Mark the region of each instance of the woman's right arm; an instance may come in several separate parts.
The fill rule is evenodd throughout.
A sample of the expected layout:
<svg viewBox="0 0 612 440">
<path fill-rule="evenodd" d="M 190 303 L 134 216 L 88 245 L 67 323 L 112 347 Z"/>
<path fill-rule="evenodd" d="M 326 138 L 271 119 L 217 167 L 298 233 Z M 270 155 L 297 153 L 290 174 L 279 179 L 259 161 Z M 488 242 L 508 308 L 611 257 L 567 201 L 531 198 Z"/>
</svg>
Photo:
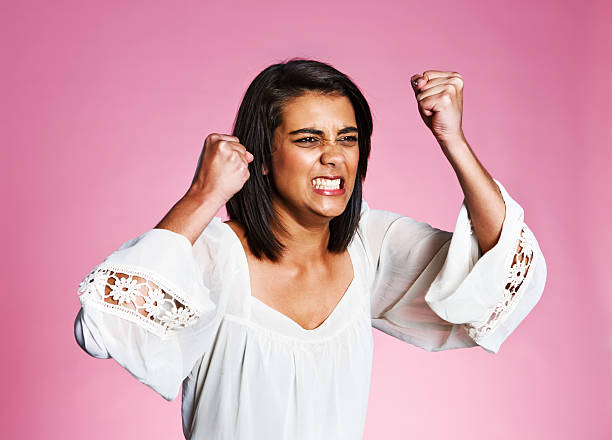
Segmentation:
<svg viewBox="0 0 612 440">
<path fill-rule="evenodd" d="M 249 177 L 248 164 L 253 160 L 253 156 L 239 142 L 237 137 L 213 133 L 208 136 L 198 162 L 197 169 L 190 187 L 185 195 L 154 228 L 167 229 L 185 236 L 193 244 L 218 211 L 234 194 L 240 190 Z"/>
<path fill-rule="evenodd" d="M 211 134 L 206 140 L 192 184 L 183 198 L 177 202 L 156 227 L 125 243 L 90 271 L 79 286 L 81 307 L 74 322 L 75 338 L 82 349 L 95 358 L 113 358 L 139 380 L 152 388 L 168 400 L 174 399 L 182 382 L 214 336 L 212 330 L 222 313 L 211 299 L 208 273 L 216 262 L 211 259 L 220 253 L 214 248 L 198 253 L 198 260 L 194 256 L 194 244 L 205 228 L 211 228 L 212 233 L 222 226 L 220 219 L 214 217 L 219 208 L 241 187 L 249 176 L 248 165 L 252 158 L 233 136 Z M 197 246 L 212 247 L 218 245 L 202 240 Z"/>
</svg>

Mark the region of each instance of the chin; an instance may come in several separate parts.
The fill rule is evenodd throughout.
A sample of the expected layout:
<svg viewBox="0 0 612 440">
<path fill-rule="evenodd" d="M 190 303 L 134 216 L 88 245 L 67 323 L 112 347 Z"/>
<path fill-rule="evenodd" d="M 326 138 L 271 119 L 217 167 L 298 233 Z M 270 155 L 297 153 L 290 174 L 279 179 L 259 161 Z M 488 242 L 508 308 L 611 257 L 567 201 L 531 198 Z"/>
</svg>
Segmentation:
<svg viewBox="0 0 612 440">
<path fill-rule="evenodd" d="M 316 210 L 322 215 L 326 217 L 336 217 L 342 214 L 345 210 L 348 204 L 349 199 L 339 198 L 335 198 L 335 200 L 330 197 L 330 198 L 321 202 L 317 204 L 318 206 Z"/>
</svg>

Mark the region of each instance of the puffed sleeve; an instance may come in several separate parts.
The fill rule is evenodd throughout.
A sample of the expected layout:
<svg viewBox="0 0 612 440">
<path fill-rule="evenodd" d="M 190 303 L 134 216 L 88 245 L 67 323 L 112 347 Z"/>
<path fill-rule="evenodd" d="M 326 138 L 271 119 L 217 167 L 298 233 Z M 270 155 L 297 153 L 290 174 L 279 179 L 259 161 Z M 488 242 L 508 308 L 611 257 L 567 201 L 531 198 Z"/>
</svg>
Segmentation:
<svg viewBox="0 0 612 440">
<path fill-rule="evenodd" d="M 524 221 L 524 210 L 507 192 L 500 182 L 494 179 L 502 194 L 506 210 L 500 238 L 495 246 L 482 255 L 464 201 L 461 206 L 453 233 L 434 228 L 426 223 L 386 211 L 370 209 L 364 201 L 360 223 L 370 257 L 371 288 L 370 295 L 372 325 L 381 331 L 429 351 L 471 347 L 478 345 L 491 353 L 496 353 L 501 345 L 533 308 L 542 295 L 547 275 L 546 263 L 535 237 Z"/>
<path fill-rule="evenodd" d="M 78 289 L 81 306 L 74 323 L 75 338 L 82 349 L 95 358 L 112 358 L 139 380 L 153 389 L 167 400 L 172 400 L 177 396 L 181 383 L 210 344 L 223 311 L 222 292 L 215 277 L 221 245 L 215 231 L 219 231 L 221 219 L 215 217 L 193 246 L 185 236 L 165 229 L 152 229 L 126 242 L 94 268 L 81 282 Z"/>
</svg>

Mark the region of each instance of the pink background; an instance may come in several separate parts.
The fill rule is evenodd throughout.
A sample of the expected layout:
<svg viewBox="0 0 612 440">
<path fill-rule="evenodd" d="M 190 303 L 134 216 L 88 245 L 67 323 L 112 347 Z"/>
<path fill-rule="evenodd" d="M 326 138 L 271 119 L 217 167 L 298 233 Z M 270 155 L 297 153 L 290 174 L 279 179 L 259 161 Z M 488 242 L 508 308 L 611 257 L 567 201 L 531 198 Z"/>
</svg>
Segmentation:
<svg viewBox="0 0 612 440">
<path fill-rule="evenodd" d="M 364 438 L 542 439 L 611 438 L 611 400 L 612 311 L 610 274 L 612 247 L 609 231 L 612 191 L 606 178 L 611 164 L 611 10 L 607 1 L 402 2 L 380 0 L 368 3 L 315 1 L 289 5 L 285 2 L 165 2 L 17 2 L 2 7 L 2 194 L 6 208 L 3 212 L 3 287 L 2 438 L 18 439 L 181 438 L 180 397 L 169 404 L 113 362 L 89 358 L 73 340 L 73 322 L 79 307 L 76 289 L 84 274 L 124 241 L 152 228 L 184 192 L 192 177 L 204 138 L 211 132 L 229 133 L 242 95 L 253 77 L 267 65 L 297 56 L 327 61 L 355 80 L 372 106 L 375 128 L 365 196 L 373 207 L 395 211 L 452 231 L 463 196 L 455 174 L 419 116 L 408 78 L 427 69 L 454 70 L 464 75 L 464 133 L 480 160 L 525 209 L 526 219 L 538 239 L 548 263 L 548 281 L 541 301 L 495 356 L 477 348 L 429 353 L 376 331 L 371 395 Z"/>
</svg>

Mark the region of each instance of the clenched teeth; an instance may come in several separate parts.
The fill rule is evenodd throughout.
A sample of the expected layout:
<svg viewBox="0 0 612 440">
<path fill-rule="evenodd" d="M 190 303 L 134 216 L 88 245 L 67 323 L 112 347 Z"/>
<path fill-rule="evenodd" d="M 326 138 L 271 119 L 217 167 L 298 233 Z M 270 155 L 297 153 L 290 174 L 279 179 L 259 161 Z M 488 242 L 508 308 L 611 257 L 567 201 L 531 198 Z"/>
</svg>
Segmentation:
<svg viewBox="0 0 612 440">
<path fill-rule="evenodd" d="M 329 189 L 331 190 L 336 189 L 340 189 L 341 182 L 340 178 L 336 179 L 316 178 L 312 180 L 312 184 L 315 189 Z"/>
</svg>

